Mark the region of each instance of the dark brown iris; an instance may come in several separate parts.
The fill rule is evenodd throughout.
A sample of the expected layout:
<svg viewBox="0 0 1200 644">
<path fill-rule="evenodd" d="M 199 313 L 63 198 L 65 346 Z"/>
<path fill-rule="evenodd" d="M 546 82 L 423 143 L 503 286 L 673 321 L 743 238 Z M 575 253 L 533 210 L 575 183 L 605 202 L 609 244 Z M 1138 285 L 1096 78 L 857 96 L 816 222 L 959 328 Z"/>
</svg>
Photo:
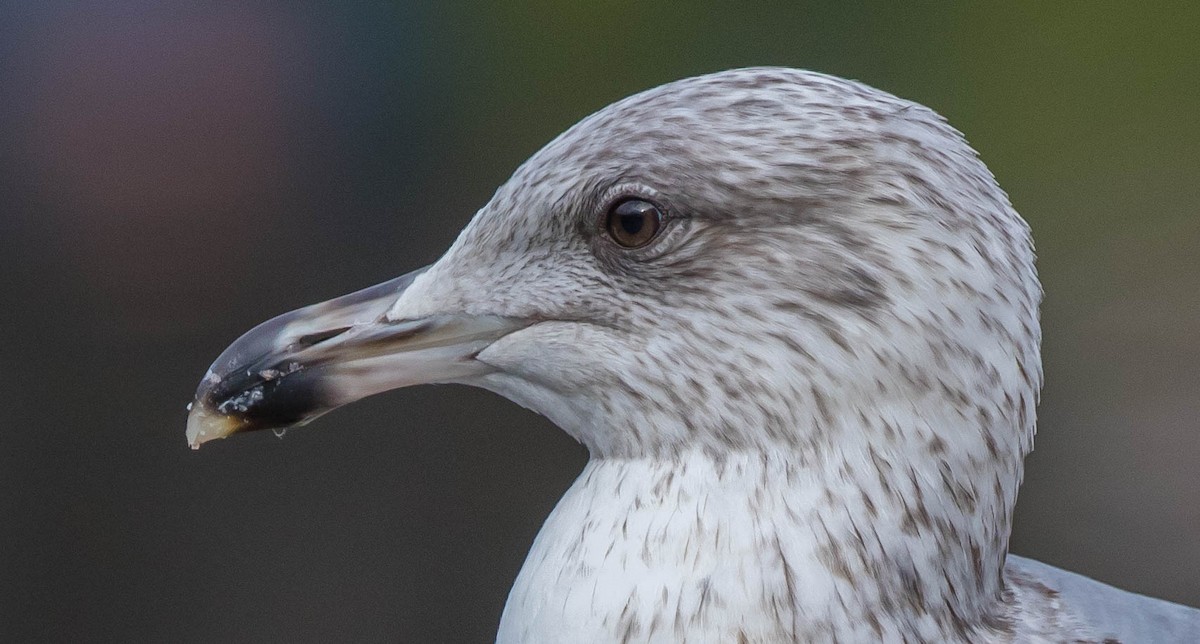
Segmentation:
<svg viewBox="0 0 1200 644">
<path fill-rule="evenodd" d="M 607 215 L 606 228 L 610 237 L 619 245 L 626 248 L 637 248 L 645 245 L 655 238 L 663 224 L 663 215 L 660 209 L 652 203 L 638 199 L 627 199 L 617 203 L 611 207 Z"/>
</svg>

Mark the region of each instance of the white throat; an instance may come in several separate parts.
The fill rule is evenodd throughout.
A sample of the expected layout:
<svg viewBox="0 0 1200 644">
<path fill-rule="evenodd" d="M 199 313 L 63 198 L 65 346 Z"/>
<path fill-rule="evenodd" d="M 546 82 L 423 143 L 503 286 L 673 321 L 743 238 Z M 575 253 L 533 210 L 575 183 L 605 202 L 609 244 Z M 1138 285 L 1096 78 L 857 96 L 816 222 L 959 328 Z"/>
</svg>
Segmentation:
<svg viewBox="0 0 1200 644">
<path fill-rule="evenodd" d="M 890 481 L 873 473 L 868 479 L 846 470 L 849 460 L 821 459 L 803 465 L 788 451 L 682 452 L 672 459 L 593 459 L 550 516 L 530 552 L 505 607 L 498 642 L 633 641 L 666 642 L 771 642 L 837 638 L 858 641 L 890 640 L 914 634 L 933 640 L 960 639 L 964 623 L 987 623 L 986 612 L 999 610 L 1000 588 L 998 563 L 1003 553 L 982 552 L 965 525 L 956 525 L 927 486 L 942 483 L 909 478 L 907 467 Z M 923 496 L 921 516 L 903 516 L 919 504 L 894 501 L 900 496 Z M 891 467 L 893 463 L 859 463 L 858 474 Z M 980 575 L 972 556 L 991 561 Z M 961 544 L 938 543 L 959 535 Z"/>
</svg>

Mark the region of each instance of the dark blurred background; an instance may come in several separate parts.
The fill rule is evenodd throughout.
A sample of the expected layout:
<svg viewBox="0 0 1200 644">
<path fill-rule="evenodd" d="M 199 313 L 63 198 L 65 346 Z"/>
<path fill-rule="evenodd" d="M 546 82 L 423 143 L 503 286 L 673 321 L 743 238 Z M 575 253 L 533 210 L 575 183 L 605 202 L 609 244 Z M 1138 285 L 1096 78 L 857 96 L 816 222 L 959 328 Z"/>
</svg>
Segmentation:
<svg viewBox="0 0 1200 644">
<path fill-rule="evenodd" d="M 0 3 L 0 639 L 7 641 L 489 641 L 526 550 L 547 513 L 584 463 L 585 451 L 540 418 L 486 392 L 448 386 L 395 392 L 343 409 L 279 440 L 268 432 L 222 441 L 193 454 L 184 443 L 185 406 L 209 362 L 241 332 L 271 315 L 384 280 L 433 261 L 515 166 L 561 130 L 616 98 L 680 77 L 745 65 L 784 64 L 851 77 L 934 107 L 966 132 L 1035 230 L 1045 288 L 1045 388 L 1038 439 L 1018 508 L 1014 550 L 1140 592 L 1200 605 L 1200 119 L 1200 3 L 934 5 L 791 3 L 772 8 L 713 2 L 654 7 L 639 2 L 372 3 L 194 2 L 137 0 L 75 3 Z"/>
</svg>

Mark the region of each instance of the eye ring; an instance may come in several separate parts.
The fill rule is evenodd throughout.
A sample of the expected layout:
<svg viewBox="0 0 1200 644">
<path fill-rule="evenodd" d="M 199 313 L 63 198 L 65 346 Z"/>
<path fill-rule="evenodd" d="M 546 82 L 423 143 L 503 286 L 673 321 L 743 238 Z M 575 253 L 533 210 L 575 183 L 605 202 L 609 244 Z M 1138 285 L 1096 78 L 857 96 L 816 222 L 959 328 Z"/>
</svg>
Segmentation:
<svg viewBox="0 0 1200 644">
<path fill-rule="evenodd" d="M 618 200 L 608 210 L 605 221 L 605 230 L 611 240 L 619 246 L 626 249 L 637 249 L 645 246 L 658 237 L 665 221 L 665 216 L 661 208 L 652 202 L 635 197 Z"/>
</svg>

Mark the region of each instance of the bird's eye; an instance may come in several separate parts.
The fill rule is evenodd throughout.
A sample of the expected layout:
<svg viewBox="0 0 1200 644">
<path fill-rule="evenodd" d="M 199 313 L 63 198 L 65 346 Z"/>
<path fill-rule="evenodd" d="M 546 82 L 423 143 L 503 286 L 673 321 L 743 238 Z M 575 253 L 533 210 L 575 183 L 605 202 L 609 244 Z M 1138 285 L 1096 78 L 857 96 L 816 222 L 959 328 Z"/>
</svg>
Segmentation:
<svg viewBox="0 0 1200 644">
<path fill-rule="evenodd" d="M 657 234 L 662 226 L 663 220 L 663 213 L 655 204 L 639 199 L 627 199 L 617 203 L 610 208 L 607 215 L 606 228 L 609 235 L 617 244 L 625 248 L 637 248 L 648 244 Z"/>
</svg>

